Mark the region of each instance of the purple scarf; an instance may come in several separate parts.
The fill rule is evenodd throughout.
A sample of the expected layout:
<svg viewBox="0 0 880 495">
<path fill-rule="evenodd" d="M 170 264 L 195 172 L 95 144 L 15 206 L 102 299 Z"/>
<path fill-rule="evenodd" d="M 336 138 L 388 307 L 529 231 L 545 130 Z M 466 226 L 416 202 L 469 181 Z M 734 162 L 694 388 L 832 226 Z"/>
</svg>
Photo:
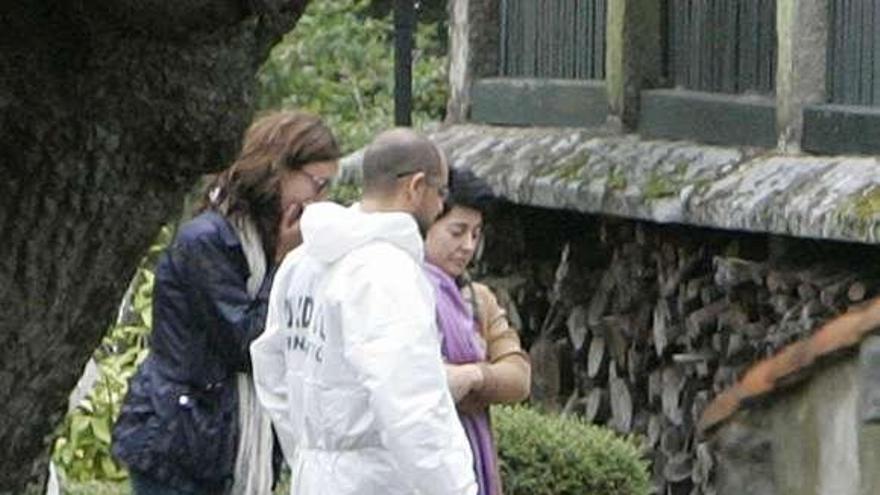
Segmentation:
<svg viewBox="0 0 880 495">
<path fill-rule="evenodd" d="M 486 361 L 486 350 L 479 338 L 479 327 L 470 306 L 464 299 L 453 278 L 436 266 L 426 262 L 425 270 L 435 289 L 437 321 L 440 334 L 442 338 L 441 352 L 449 364 L 463 364 Z M 473 414 L 463 414 L 459 412 L 459 417 L 473 452 L 476 476 L 479 487 L 479 495 L 495 495 L 501 493 L 496 481 L 496 462 L 488 412 L 484 410 Z"/>
</svg>

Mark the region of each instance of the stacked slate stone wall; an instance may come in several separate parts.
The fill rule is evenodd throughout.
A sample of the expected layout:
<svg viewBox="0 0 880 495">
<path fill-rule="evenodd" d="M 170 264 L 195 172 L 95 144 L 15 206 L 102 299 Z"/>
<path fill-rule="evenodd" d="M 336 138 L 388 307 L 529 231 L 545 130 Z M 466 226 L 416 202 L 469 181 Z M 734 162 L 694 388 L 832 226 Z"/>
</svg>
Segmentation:
<svg viewBox="0 0 880 495">
<path fill-rule="evenodd" d="M 710 444 L 696 435 L 694 426 L 703 408 L 718 393 L 730 385 L 748 365 L 815 330 L 824 321 L 880 292 L 880 249 L 872 246 L 658 224 L 509 205 L 488 216 L 485 247 L 473 276 L 489 283 L 509 309 L 511 320 L 518 326 L 533 362 L 532 402 L 546 408 L 582 416 L 588 420 L 643 437 L 652 466 L 657 493 L 686 494 L 715 493 L 715 455 Z"/>
</svg>

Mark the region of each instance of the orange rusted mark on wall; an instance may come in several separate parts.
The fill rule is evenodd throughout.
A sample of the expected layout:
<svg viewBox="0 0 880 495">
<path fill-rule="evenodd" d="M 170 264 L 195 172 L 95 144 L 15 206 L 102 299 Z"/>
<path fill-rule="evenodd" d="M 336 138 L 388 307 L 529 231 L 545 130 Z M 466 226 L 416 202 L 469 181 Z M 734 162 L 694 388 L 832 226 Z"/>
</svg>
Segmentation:
<svg viewBox="0 0 880 495">
<path fill-rule="evenodd" d="M 821 358 L 856 346 L 869 334 L 880 326 L 880 296 L 867 302 L 853 307 L 843 314 L 826 323 L 810 337 L 790 344 L 773 356 L 756 363 L 749 368 L 738 382 L 715 397 L 702 413 L 697 426 L 700 433 L 704 433 L 728 419 L 746 403 L 784 387 L 798 382 L 806 378 L 813 369 L 813 365 Z"/>
</svg>

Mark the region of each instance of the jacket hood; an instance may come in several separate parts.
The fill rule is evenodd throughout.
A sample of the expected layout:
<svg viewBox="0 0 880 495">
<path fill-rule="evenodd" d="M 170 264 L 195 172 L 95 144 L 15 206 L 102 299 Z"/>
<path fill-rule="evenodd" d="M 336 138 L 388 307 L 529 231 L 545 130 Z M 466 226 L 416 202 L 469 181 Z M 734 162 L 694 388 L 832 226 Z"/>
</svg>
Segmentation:
<svg viewBox="0 0 880 495">
<path fill-rule="evenodd" d="M 304 251 L 318 260 L 328 263 L 332 263 L 357 248 L 373 241 L 383 241 L 388 242 L 404 250 L 420 263 L 423 259 L 423 241 L 416 222 L 411 214 L 403 212 L 363 212 L 359 203 L 347 208 L 331 202 L 320 202 L 309 205 L 305 210 L 301 220 Z"/>
</svg>

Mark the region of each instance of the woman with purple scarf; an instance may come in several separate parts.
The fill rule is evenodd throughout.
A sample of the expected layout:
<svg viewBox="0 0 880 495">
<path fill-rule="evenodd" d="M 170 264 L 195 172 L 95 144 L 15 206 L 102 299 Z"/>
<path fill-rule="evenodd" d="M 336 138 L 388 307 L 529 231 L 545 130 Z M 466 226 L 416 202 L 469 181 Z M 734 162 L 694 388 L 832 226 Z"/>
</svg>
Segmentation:
<svg viewBox="0 0 880 495">
<path fill-rule="evenodd" d="M 447 364 L 448 382 L 459 413 L 459 417 L 469 440 L 474 456 L 475 469 L 480 495 L 502 495 L 497 456 L 490 425 L 489 404 L 522 402 L 528 395 L 530 387 L 530 366 L 527 354 L 522 350 L 517 332 L 509 326 L 505 313 L 487 286 L 467 280 L 466 269 L 474 256 L 482 234 L 483 214 L 493 199 L 491 191 L 485 183 L 467 170 L 451 170 L 450 183 L 451 192 L 445 204 L 444 211 L 428 232 L 426 240 L 426 271 L 436 290 L 437 321 L 442 343 L 442 352 Z"/>
</svg>

